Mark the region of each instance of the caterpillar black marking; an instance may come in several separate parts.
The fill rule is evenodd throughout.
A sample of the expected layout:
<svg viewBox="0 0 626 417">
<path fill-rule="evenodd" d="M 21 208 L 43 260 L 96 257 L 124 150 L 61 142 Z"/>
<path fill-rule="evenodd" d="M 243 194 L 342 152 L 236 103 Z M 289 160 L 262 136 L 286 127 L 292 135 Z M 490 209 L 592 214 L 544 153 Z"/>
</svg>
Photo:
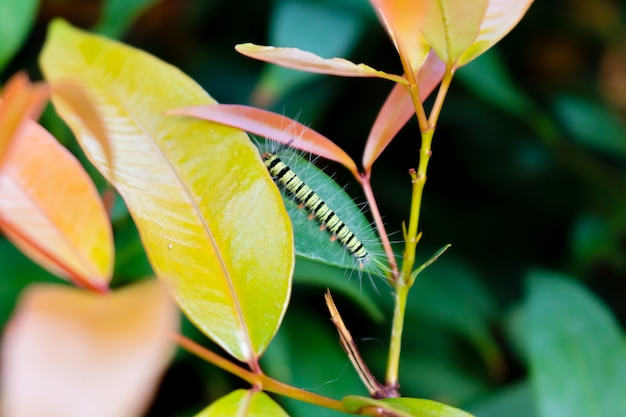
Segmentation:
<svg viewBox="0 0 626 417">
<path fill-rule="evenodd" d="M 356 258 L 360 266 L 363 267 L 364 261 L 368 256 L 368 252 L 362 243 L 346 225 L 315 191 L 310 188 L 304 181 L 275 154 L 266 151 L 262 156 L 264 163 L 275 182 L 284 187 L 287 191 L 297 202 L 300 206 L 305 208 L 316 221 L 320 223 L 322 229 L 325 228 L 329 231 L 333 239 L 338 240 L 348 251 L 352 255 Z"/>
</svg>

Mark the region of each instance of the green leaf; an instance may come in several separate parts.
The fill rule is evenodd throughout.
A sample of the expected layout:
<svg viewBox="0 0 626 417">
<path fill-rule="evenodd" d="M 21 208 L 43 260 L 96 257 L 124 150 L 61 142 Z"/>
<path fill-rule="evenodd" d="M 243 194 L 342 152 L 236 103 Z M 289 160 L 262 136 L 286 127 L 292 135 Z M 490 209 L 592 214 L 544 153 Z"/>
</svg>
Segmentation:
<svg viewBox="0 0 626 417">
<path fill-rule="evenodd" d="M 365 21 L 359 12 L 353 8 L 337 7 L 336 2 L 305 1 L 299 0 L 281 0 L 276 3 L 269 24 L 269 41 L 271 45 L 290 47 L 297 47 L 306 51 L 311 51 L 323 57 L 347 57 L 365 28 Z M 257 93 L 270 97 L 274 100 L 305 84 L 320 75 L 307 72 L 293 70 L 274 65 L 267 65 L 260 79 Z"/>
<path fill-rule="evenodd" d="M 353 367 L 349 363 L 345 351 L 340 347 L 336 330 L 327 318 L 303 309 L 290 309 L 281 328 L 263 358 L 261 364 L 266 373 L 283 382 L 312 391 L 320 395 L 335 398 L 350 394 L 367 395 L 366 390 Z M 289 398 L 281 398 L 281 402 L 290 413 L 295 416 L 338 417 L 345 415 L 336 411 Z M 319 300 L 323 300 L 320 292 Z"/>
<path fill-rule="evenodd" d="M 294 275 L 294 283 L 298 285 L 303 284 L 314 285 L 322 289 L 329 289 L 334 293 L 339 293 L 348 298 L 368 316 L 373 322 L 382 323 L 386 316 L 379 305 L 380 301 L 380 294 L 376 293 L 378 283 L 373 281 L 374 286 L 362 285 L 362 276 L 356 286 L 353 279 L 347 279 L 346 270 L 301 257 L 297 257 Z"/>
<path fill-rule="evenodd" d="M 620 117 L 599 103 L 579 97 L 568 95 L 563 95 L 554 100 L 554 108 L 557 116 L 573 140 L 590 149 L 598 151 L 610 156 L 615 156 L 626 160 L 626 129 Z"/>
<path fill-rule="evenodd" d="M 240 389 L 230 393 L 216 401 L 195 416 L 196 417 L 288 417 L 288 415 L 280 406 L 265 393 L 254 390 L 246 390 Z"/>
<path fill-rule="evenodd" d="M 1 0 L 0 5 L 0 71 L 4 68 L 18 50 L 26 38 L 31 28 L 34 21 L 39 3 L 39 0 Z"/>
<path fill-rule="evenodd" d="M 474 355 L 467 351 L 460 354 L 465 345 L 460 345 L 458 337 L 442 329 L 421 324 L 418 331 L 411 334 L 414 340 L 405 339 L 402 346 L 404 352 L 411 352 L 401 358 L 401 372 L 400 379 L 402 392 L 409 396 L 418 393 L 421 397 L 442 399 L 457 404 L 464 404 L 477 398 L 481 398 L 488 394 L 492 389 L 489 382 L 484 375 L 476 372 L 474 367 L 469 370 L 468 362 L 476 360 Z"/>
<path fill-rule="evenodd" d="M 431 400 L 412 398 L 392 398 L 380 400 L 376 400 L 366 397 L 353 396 L 343 397 L 342 401 L 348 412 L 363 414 L 366 408 L 381 408 L 400 417 L 472 417 L 472 415 L 459 409 Z M 380 413 L 375 414 L 380 416 Z"/>
<path fill-rule="evenodd" d="M 535 401 L 531 386 L 527 380 L 523 382 L 507 386 L 491 393 L 487 398 L 482 400 L 477 404 L 470 407 L 470 411 L 477 416 L 484 417 L 538 417 L 535 407 Z"/>
<path fill-rule="evenodd" d="M 102 14 L 99 21 L 94 28 L 95 31 L 104 35 L 114 38 L 119 38 L 124 34 L 137 18 L 142 13 L 160 0 L 106 0 L 103 5 Z"/>
<path fill-rule="evenodd" d="M 160 0 L 106 0 L 103 5 L 103 11 L 100 20 L 93 30 L 105 35 L 114 38 L 119 38 L 124 34 L 139 15 L 151 6 Z"/>
<path fill-rule="evenodd" d="M 491 50 L 456 72 L 455 78 L 464 84 L 464 86 L 482 99 L 500 109 L 516 117 L 525 117 L 529 111 L 535 111 L 535 107 L 533 103 L 519 86 L 514 81 L 507 72 L 502 57 L 497 50 Z"/>
<path fill-rule="evenodd" d="M 125 280 L 142 278 L 147 276 L 154 275 L 150 264 L 143 247 L 139 233 L 131 218 L 127 213 L 126 217 L 118 219 L 114 225 L 115 244 L 116 244 L 115 270 L 114 277 L 123 277 Z M 114 282 L 119 285 L 119 282 Z"/>
<path fill-rule="evenodd" d="M 61 21 L 54 21 L 40 59 L 45 77 L 51 82 L 70 77 L 78 79 L 96 104 L 110 139 L 113 165 L 109 167 L 100 146 L 63 103 L 55 100 L 55 107 L 73 130 L 89 159 L 116 188 L 133 216 L 154 271 L 169 284 L 179 304 L 190 320 L 224 349 L 241 361 L 254 361 L 266 348 L 280 324 L 288 303 L 294 259 L 291 227 L 281 199 L 256 150 L 244 133 L 224 126 L 178 116 L 167 116 L 163 113 L 171 108 L 213 104 L 214 100 L 193 81 L 177 69 L 141 51 L 76 29 Z"/>
<path fill-rule="evenodd" d="M 409 282 L 411 287 L 412 286 L 417 276 L 424 271 L 427 267 L 431 265 L 439 259 L 439 257 L 451 247 L 451 244 L 447 244 L 434 253 L 431 257 L 414 270 L 411 274 Z"/>
<path fill-rule="evenodd" d="M 299 152 L 287 147 L 276 149 L 277 145 L 271 142 L 258 142 L 261 152 L 269 151 L 278 155 L 282 161 L 296 173 L 311 189 L 315 191 L 356 236 L 363 244 L 367 250 L 371 259 L 365 261 L 362 270 L 356 259 L 338 240 L 332 241 L 331 236 L 326 230 L 320 230 L 320 224 L 309 218 L 309 212 L 304 208 L 299 208 L 297 201 L 281 188 L 284 202 L 292 222 L 295 238 L 295 249 L 298 256 L 347 269 L 374 274 L 381 274 L 380 259 L 384 252 L 377 236 L 360 208 L 356 205 L 351 197 L 330 177 L 312 163 L 309 159 L 299 156 Z"/>
<path fill-rule="evenodd" d="M 497 375 L 502 371 L 501 367 L 503 359 L 497 343 L 490 329 L 498 308 L 492 297 L 482 285 L 479 279 L 469 265 L 448 258 L 445 262 L 440 262 L 433 265 L 416 279 L 409 300 L 411 306 L 408 310 L 409 318 L 428 318 L 462 335 L 472 343 L 481 355 L 492 374 Z"/>
<path fill-rule="evenodd" d="M 604 218 L 593 213 L 581 213 L 578 217 L 573 225 L 570 242 L 572 254 L 578 265 L 589 267 L 591 265 L 601 263 L 619 266 L 626 264 L 626 255 L 623 250 L 621 243 L 623 228 L 621 224 L 622 213 L 620 212 L 616 217 L 621 220 L 616 221 Z"/>
<path fill-rule="evenodd" d="M 623 393 L 626 382 L 626 351 L 623 335 L 616 320 L 602 303 L 582 286 L 567 277 L 553 273 L 537 271 L 530 274 L 527 325 L 527 334 L 529 350 L 529 362 L 534 390 L 537 396 L 539 415 L 545 417 L 561 416 L 578 417 L 626 416 L 626 398 Z"/>
<path fill-rule="evenodd" d="M 32 283 L 37 282 L 59 282 L 58 278 L 31 261 L 13 245 L 3 238 L 0 239 L 0 333 L 3 331 L 6 324 L 13 311 L 16 302 L 21 292 Z"/>
<path fill-rule="evenodd" d="M 508 73 L 501 55 L 493 48 L 456 72 L 455 78 L 479 98 L 525 123 L 529 123 L 542 137 L 553 138 L 559 134 L 552 120 L 543 113 Z"/>
</svg>

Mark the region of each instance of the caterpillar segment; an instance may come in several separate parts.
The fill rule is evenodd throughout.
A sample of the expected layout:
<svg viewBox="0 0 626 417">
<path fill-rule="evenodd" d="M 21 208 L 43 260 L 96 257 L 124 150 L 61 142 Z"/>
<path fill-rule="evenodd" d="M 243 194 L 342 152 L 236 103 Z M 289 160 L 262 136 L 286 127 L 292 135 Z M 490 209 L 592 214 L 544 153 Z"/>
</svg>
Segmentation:
<svg viewBox="0 0 626 417">
<path fill-rule="evenodd" d="M 327 229 L 331 236 L 331 240 L 338 240 L 357 260 L 362 268 L 364 259 L 368 256 L 368 252 L 362 243 L 331 208 L 327 205 L 321 197 L 312 189 L 274 153 L 266 152 L 261 156 L 270 174 L 277 183 L 286 189 L 289 194 L 295 199 L 300 208 L 304 208 L 310 213 L 310 217 L 315 219 L 320 225 L 320 229 Z"/>
</svg>

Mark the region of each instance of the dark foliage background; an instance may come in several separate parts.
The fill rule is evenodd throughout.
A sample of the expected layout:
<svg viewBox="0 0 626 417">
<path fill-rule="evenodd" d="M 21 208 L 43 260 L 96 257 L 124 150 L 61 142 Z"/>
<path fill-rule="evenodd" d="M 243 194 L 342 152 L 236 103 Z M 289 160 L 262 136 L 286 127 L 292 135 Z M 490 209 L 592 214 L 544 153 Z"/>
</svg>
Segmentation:
<svg viewBox="0 0 626 417">
<path fill-rule="evenodd" d="M 443 110 L 435 137 L 421 223 L 424 234 L 418 250 L 424 260 L 446 243 L 453 244 L 448 253 L 418 279 L 410 300 L 401 367 L 402 394 L 447 402 L 482 416 L 540 416 L 528 376 L 537 364 L 528 360 L 525 321 L 529 275 L 563 274 L 584 284 L 581 290 L 595 295 L 623 327 L 626 316 L 626 142 L 624 119 L 626 108 L 626 48 L 624 4 L 616 0 L 538 0 L 516 29 L 486 54 L 459 71 Z M 97 30 L 149 52 L 185 71 L 220 102 L 258 105 L 296 118 L 333 139 L 358 160 L 376 113 L 392 86 L 388 81 L 370 79 L 345 79 L 298 73 L 268 66 L 236 54 L 232 46 L 245 42 L 301 47 L 326 57 L 341 56 L 391 72 L 402 72 L 394 50 L 366 0 L 261 0 L 241 2 L 222 0 L 167 0 L 145 4 L 134 14 L 130 11 L 137 1 L 115 10 L 116 1 L 45 0 L 40 3 L 24 42 L 0 73 L 2 83 L 17 70 L 26 69 L 33 79 L 42 78 L 36 64 L 50 19 L 61 16 L 78 26 Z M 264 369 L 277 378 L 334 398 L 353 393 L 366 394 L 338 344 L 323 303 L 323 290 L 330 284 L 341 311 L 375 373 L 383 378 L 392 305 L 389 290 L 378 281 L 378 295 L 367 280 L 360 282 L 328 267 L 299 263 L 293 299 L 283 327 L 264 359 Z M 164 380 L 149 416 L 192 416 L 209 403 L 243 383 L 181 351 Z M 376 164 L 373 173 L 374 188 L 389 229 L 398 232 L 409 208 L 410 184 L 407 169 L 416 166 L 420 140 L 416 122 L 410 122 Z M 0 239 L 0 323 L 6 323 L 19 291 L 30 282 L 53 279 Z M 127 215 L 114 216 L 117 251 L 115 286 L 151 273 L 135 229 Z M 42 121 L 59 139 L 82 158 L 82 154 L 65 127 L 49 109 Z M 280 399 L 292 415 L 334 415 L 323 409 Z M 338 181 L 360 202 L 359 190 L 346 173 L 331 165 Z M 189 324 L 185 326 L 185 333 L 210 346 Z"/>
</svg>

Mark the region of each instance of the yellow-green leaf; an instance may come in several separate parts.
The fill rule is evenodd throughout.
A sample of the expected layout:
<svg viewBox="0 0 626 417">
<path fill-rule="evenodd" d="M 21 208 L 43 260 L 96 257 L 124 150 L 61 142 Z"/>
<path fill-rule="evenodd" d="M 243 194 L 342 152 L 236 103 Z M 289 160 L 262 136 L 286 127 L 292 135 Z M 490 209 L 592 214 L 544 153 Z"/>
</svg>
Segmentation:
<svg viewBox="0 0 626 417">
<path fill-rule="evenodd" d="M 62 99 L 81 120 L 81 121 L 100 143 L 100 145 L 103 149 L 108 165 L 111 165 L 112 157 L 108 138 L 99 114 L 83 90 L 81 86 L 71 82 L 56 82 L 51 87 L 56 99 Z"/>
<path fill-rule="evenodd" d="M 446 64 L 451 65 L 475 42 L 485 15 L 489 0 L 441 0 L 435 1 L 431 0 L 431 6 L 427 8 L 427 16 L 423 19 L 422 34 L 432 46 L 438 55 Z"/>
<path fill-rule="evenodd" d="M 83 85 L 100 113 L 110 141 L 113 165 L 109 167 L 101 145 L 62 101 L 54 100 L 56 108 L 71 127 L 89 158 L 100 171 L 116 188 L 125 201 L 139 229 L 147 254 L 156 273 L 169 283 L 179 304 L 191 320 L 217 343 L 239 360 L 253 363 L 264 350 L 275 333 L 283 316 L 289 299 L 294 258 L 291 226 L 282 201 L 255 148 L 244 133 L 232 128 L 180 116 L 165 116 L 164 112 L 173 108 L 214 104 L 214 100 L 198 85 L 179 70 L 146 53 L 99 36 L 91 35 L 71 27 L 63 21 L 54 21 L 40 59 L 45 78 L 54 81 L 70 77 Z"/>
<path fill-rule="evenodd" d="M 181 114 L 216 122 L 241 129 L 277 142 L 284 143 L 291 147 L 338 162 L 343 165 L 358 177 L 358 171 L 355 163 L 346 152 L 329 139 L 312 129 L 288 117 L 257 108 L 239 105 L 218 104 L 201 108 L 194 108 L 176 109 L 170 114 Z"/>
<path fill-rule="evenodd" d="M 532 3 L 532 0 L 490 0 L 483 20 L 480 27 L 479 35 L 471 46 L 462 55 L 457 62 L 458 67 L 466 64 L 490 48 L 509 32 L 516 25 L 526 12 Z"/>
<path fill-rule="evenodd" d="M 194 417 L 231 417 L 235 416 L 240 417 L 288 417 L 288 415 L 279 405 L 266 394 L 260 391 L 239 389 L 221 398 L 199 413 Z"/>
<path fill-rule="evenodd" d="M 371 414 L 374 410 L 384 410 L 397 417 L 473 417 L 471 414 L 451 406 L 431 400 L 405 397 L 403 398 L 389 398 L 380 400 L 376 400 L 368 397 L 352 396 L 346 396 L 342 401 L 347 410 L 351 413 L 370 415 L 381 415 L 381 413 Z"/>
</svg>

